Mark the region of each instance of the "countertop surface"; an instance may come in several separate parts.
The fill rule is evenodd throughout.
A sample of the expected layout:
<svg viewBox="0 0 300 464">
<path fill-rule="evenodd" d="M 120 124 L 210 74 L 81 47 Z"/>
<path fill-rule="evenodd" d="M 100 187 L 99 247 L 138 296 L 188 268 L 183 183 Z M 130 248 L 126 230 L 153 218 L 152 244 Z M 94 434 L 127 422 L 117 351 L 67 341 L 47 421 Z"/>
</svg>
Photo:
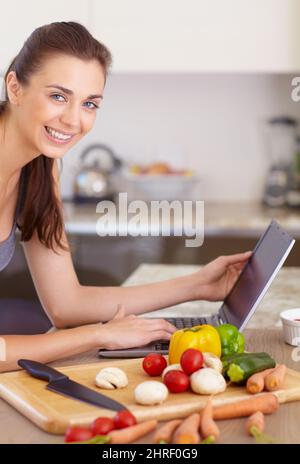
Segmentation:
<svg viewBox="0 0 300 464">
<path fill-rule="evenodd" d="M 250 237 L 258 237 L 274 217 L 280 224 L 292 233 L 296 238 L 300 237 L 300 209 L 284 208 L 270 208 L 258 203 L 222 203 L 204 202 L 204 216 L 205 234 L 210 236 L 219 235 L 234 235 Z M 64 209 L 66 228 L 69 233 L 80 234 L 88 234 L 95 235 L 104 230 L 109 233 L 116 231 L 118 236 L 125 226 L 134 227 L 134 224 L 130 225 L 129 221 L 130 215 L 127 218 L 127 222 L 125 217 L 118 217 L 115 227 L 114 214 L 105 211 L 106 221 L 102 223 L 99 220 L 102 214 L 96 212 L 96 204 L 77 204 L 70 202 L 64 202 Z M 140 225 L 140 230 L 147 230 L 150 235 L 153 230 L 157 231 L 158 224 L 158 220 L 147 221 Z M 172 231 L 180 229 L 180 219 L 175 219 L 171 221 Z M 195 209 L 193 209 L 191 224 L 193 229 L 195 223 Z"/>
<path fill-rule="evenodd" d="M 284 343 L 281 329 L 279 325 L 279 312 L 288 308 L 300 306 L 300 292 L 299 288 L 300 274 L 300 268 L 283 268 L 278 275 L 248 326 L 245 332 L 246 340 L 246 348 L 250 351 L 267 351 L 279 363 L 283 363 L 299 372 L 299 361 L 294 361 L 292 355 L 294 348 Z M 0 422 L 1 426 L 0 443 L 63 443 L 63 437 L 48 434 L 38 428 L 4 401 L 0 399 Z M 300 422 L 300 402 L 281 405 L 278 411 L 271 416 L 266 416 L 266 432 L 275 437 L 279 443 L 300 443 L 299 428 Z M 127 280 L 123 285 L 133 285 L 150 282 L 186 274 L 200 268 L 197 266 L 180 266 L 152 265 L 144 264 L 137 269 Z M 185 315 L 207 314 L 218 309 L 221 303 L 195 302 L 188 302 L 173 307 L 146 314 L 158 316 L 166 315 L 175 316 L 180 314 Z M 244 431 L 245 419 L 237 419 L 229 421 L 221 421 L 219 424 L 221 432 L 220 443 L 254 443 L 253 439 L 247 436 Z M 101 363 L 110 361 L 99 360 L 96 350 L 85 353 L 50 363 L 55 367 L 99 361 L 99 368 Z M 149 434 L 137 443 L 152 443 L 152 435 Z"/>
</svg>

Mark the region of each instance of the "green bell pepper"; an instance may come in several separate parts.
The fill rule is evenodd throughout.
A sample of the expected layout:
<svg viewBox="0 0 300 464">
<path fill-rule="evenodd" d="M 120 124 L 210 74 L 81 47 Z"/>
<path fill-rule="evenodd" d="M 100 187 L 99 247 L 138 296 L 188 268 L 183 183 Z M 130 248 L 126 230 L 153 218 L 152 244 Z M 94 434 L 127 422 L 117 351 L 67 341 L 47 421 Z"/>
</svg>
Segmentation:
<svg viewBox="0 0 300 464">
<path fill-rule="evenodd" d="M 226 356 L 237 353 L 244 353 L 245 343 L 243 334 L 239 332 L 237 328 L 233 325 L 229 324 L 222 324 L 216 328 L 219 334 L 221 342 L 222 356 Z"/>
</svg>

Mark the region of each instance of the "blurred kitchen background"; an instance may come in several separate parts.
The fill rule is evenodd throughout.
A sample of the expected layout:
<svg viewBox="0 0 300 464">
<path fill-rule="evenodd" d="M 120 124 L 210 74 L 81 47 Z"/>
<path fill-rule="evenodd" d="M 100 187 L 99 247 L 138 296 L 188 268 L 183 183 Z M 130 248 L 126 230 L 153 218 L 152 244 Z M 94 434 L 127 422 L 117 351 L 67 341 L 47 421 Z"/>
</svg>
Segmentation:
<svg viewBox="0 0 300 464">
<path fill-rule="evenodd" d="M 92 285 L 119 285 L 142 263 L 203 264 L 220 255 L 252 249 L 259 236 L 273 216 L 299 239 L 300 233 L 300 103 L 292 99 L 292 79 L 300 74 L 300 0 L 186 0 L 72 0 L 41 2 L 33 0 L 8 2 L 0 0 L 1 21 L 0 40 L 0 71 L 2 75 L 24 41 L 34 28 L 56 20 L 79 21 L 112 51 L 114 63 L 105 88 L 103 104 L 92 132 L 64 157 L 61 178 L 61 191 L 64 202 L 66 226 L 73 252 L 73 260 L 81 283 Z M 103 198 L 114 198 L 118 191 L 128 192 L 129 199 L 194 199 L 205 201 L 205 239 L 202 248 L 186 248 L 184 237 L 99 237 L 96 232 L 96 203 Z M 20 245 L 12 261 L 0 278 L 0 298 L 20 298 L 32 301 L 37 299 Z M 299 266 L 300 247 L 297 242 L 285 265 Z"/>
</svg>

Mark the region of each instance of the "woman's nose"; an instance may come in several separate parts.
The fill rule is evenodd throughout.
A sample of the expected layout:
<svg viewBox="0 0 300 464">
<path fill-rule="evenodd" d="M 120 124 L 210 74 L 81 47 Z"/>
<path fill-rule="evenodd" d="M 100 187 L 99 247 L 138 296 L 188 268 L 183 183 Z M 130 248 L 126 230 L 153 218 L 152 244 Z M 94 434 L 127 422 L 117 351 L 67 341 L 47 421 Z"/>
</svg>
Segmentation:
<svg viewBox="0 0 300 464">
<path fill-rule="evenodd" d="M 70 128 L 74 130 L 78 130 L 80 127 L 80 108 L 79 108 L 74 105 L 73 106 L 69 106 L 67 109 L 66 107 L 64 111 L 61 115 L 61 122 Z"/>
</svg>

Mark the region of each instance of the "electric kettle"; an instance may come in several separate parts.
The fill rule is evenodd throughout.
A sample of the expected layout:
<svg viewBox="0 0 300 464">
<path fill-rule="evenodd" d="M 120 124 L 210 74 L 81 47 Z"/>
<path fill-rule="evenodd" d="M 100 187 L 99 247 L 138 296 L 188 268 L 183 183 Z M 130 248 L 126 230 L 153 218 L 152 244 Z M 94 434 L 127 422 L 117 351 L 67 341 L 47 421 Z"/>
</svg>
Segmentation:
<svg viewBox="0 0 300 464">
<path fill-rule="evenodd" d="M 117 157 L 115 153 L 108 145 L 97 143 L 89 146 L 84 150 L 80 157 L 80 161 L 79 168 L 74 180 L 74 202 L 93 202 L 103 200 L 113 200 L 115 192 L 115 189 L 113 185 L 113 175 L 119 170 L 122 165 L 122 161 Z"/>
</svg>

